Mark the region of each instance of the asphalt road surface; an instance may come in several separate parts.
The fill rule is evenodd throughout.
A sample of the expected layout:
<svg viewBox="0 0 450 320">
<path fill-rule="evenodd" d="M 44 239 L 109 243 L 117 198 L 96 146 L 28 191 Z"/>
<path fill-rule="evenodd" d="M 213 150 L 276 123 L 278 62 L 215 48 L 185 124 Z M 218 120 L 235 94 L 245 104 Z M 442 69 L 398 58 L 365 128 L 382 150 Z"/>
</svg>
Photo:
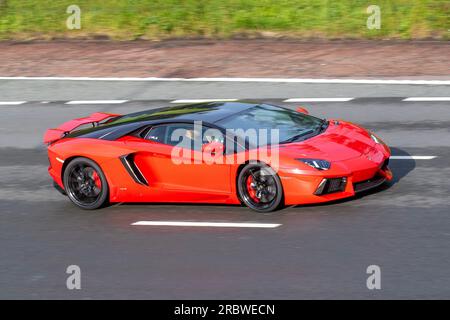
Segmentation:
<svg viewBox="0 0 450 320">
<path fill-rule="evenodd" d="M 295 108 L 299 103 L 285 103 L 272 99 L 300 96 L 346 96 L 351 93 L 360 98 L 347 102 L 325 102 L 303 103 L 313 115 L 331 118 L 336 117 L 356 122 L 378 133 L 391 147 L 395 156 L 436 156 L 428 160 L 391 160 L 391 166 L 396 179 L 391 185 L 348 200 L 330 204 L 290 207 L 274 214 L 260 215 L 246 208 L 237 206 L 140 204 L 116 205 L 97 211 L 82 211 L 73 206 L 68 199 L 54 190 L 47 172 L 47 156 L 41 141 L 44 130 L 70 119 L 84 116 L 96 111 L 129 112 L 168 105 L 171 99 L 201 97 L 199 83 L 192 92 L 187 84 L 159 84 L 113 83 L 77 83 L 75 89 L 60 82 L 53 83 L 0 81 L 0 100 L 19 100 L 36 101 L 22 104 L 0 106 L 0 298 L 14 299 L 19 298 L 106 299 L 110 298 L 165 299 L 252 299 L 357 298 L 368 299 L 391 298 L 450 298 L 450 102 L 405 102 L 398 98 L 419 95 L 450 96 L 449 86 L 410 86 L 341 88 L 337 85 L 316 85 L 310 95 L 304 86 L 295 91 L 293 87 L 284 93 L 285 84 L 265 89 L 256 83 L 244 85 L 250 89 L 244 94 L 242 87 L 234 92 L 235 84 L 216 84 L 203 86 L 203 97 L 261 99 Z M 148 226 L 131 226 L 134 222 L 143 220 L 276 223 L 282 226 L 269 229 Z M 70 105 L 54 100 L 120 98 L 132 100 L 150 99 L 151 90 L 159 92 L 154 99 L 168 101 L 137 101 L 114 105 Z M 66 267 L 77 264 L 81 269 L 81 290 L 67 290 L 66 285 Z M 378 265 L 381 269 L 381 290 L 367 290 L 368 265 Z M 119 91 L 126 87 L 126 96 Z M 208 91 L 213 86 L 217 92 Z"/>
</svg>

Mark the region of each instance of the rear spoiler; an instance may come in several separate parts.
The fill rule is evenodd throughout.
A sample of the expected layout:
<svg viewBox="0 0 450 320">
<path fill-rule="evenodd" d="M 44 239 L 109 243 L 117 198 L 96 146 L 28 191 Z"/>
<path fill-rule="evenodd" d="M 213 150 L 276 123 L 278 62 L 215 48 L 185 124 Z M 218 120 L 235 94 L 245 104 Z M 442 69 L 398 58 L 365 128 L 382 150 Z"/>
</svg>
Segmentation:
<svg viewBox="0 0 450 320">
<path fill-rule="evenodd" d="M 44 139 L 44 144 L 49 144 L 59 140 L 72 131 L 79 127 L 83 125 L 92 123 L 94 126 L 100 122 L 107 119 L 117 117 L 122 115 L 118 114 L 104 113 L 99 112 L 98 113 L 94 113 L 87 117 L 80 118 L 71 120 L 64 123 L 57 127 L 58 128 L 49 129 L 45 132 Z"/>
</svg>

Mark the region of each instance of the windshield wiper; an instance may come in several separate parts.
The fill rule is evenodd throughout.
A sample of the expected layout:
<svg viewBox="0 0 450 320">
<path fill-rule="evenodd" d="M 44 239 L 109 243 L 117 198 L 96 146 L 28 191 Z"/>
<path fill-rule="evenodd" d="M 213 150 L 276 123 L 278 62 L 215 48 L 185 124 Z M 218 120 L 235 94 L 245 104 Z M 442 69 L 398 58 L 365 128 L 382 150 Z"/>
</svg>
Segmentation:
<svg viewBox="0 0 450 320">
<path fill-rule="evenodd" d="M 297 134 L 282 142 L 280 143 L 288 143 L 293 142 L 297 140 L 298 140 L 304 136 L 305 136 L 309 134 L 314 133 L 314 130 L 312 129 L 307 129 L 307 130 L 300 132 L 302 133 Z"/>
</svg>

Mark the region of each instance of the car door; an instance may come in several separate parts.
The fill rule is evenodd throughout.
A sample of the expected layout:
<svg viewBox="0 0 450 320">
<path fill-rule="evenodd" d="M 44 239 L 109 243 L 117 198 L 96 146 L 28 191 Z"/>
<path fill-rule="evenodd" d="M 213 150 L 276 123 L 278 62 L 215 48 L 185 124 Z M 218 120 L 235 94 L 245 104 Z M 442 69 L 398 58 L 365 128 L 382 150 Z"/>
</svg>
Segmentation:
<svg viewBox="0 0 450 320">
<path fill-rule="evenodd" d="M 139 152 L 135 159 L 149 182 L 150 187 L 154 185 L 168 192 L 172 192 L 179 200 L 214 199 L 227 198 L 231 192 L 230 178 L 231 166 L 226 164 L 208 163 L 202 157 L 202 139 L 195 140 L 204 129 L 194 131 L 193 123 L 173 123 L 152 126 L 144 135 L 140 144 L 141 152 Z M 197 132 L 193 140 L 186 137 L 193 132 Z"/>
</svg>

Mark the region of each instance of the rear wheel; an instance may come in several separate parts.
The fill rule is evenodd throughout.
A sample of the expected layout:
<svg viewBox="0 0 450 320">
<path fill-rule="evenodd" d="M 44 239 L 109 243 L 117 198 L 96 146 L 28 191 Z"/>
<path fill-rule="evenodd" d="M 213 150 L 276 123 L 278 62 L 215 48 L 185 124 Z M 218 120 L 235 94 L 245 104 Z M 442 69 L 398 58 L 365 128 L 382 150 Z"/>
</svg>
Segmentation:
<svg viewBox="0 0 450 320">
<path fill-rule="evenodd" d="M 108 196 L 108 185 L 104 174 L 99 166 L 93 161 L 89 159 L 80 157 L 72 160 L 65 169 L 63 177 L 64 186 L 68 196 L 74 204 L 83 209 L 90 210 L 97 209 L 106 204 Z"/>
<path fill-rule="evenodd" d="M 237 184 L 239 196 L 243 203 L 250 208 L 258 212 L 264 213 L 273 211 L 279 208 L 282 203 L 283 195 L 282 185 L 279 177 L 273 169 L 266 165 L 257 163 L 259 164 L 247 164 L 241 171 L 238 177 Z"/>
</svg>

